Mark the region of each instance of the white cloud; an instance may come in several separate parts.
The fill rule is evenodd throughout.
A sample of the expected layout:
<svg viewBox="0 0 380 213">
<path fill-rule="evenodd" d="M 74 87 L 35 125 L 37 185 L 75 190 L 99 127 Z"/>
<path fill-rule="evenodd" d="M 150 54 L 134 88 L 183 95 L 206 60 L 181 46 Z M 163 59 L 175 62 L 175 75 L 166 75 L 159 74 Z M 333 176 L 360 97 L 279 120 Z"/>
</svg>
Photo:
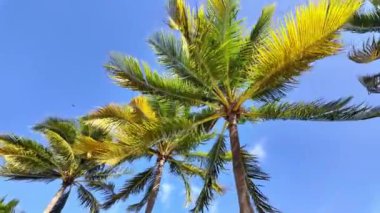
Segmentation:
<svg viewBox="0 0 380 213">
<path fill-rule="evenodd" d="M 163 183 L 161 186 L 162 190 L 162 195 L 160 196 L 161 200 L 162 203 L 166 203 L 168 200 L 172 191 L 173 191 L 173 185 L 167 183 Z"/>
<path fill-rule="evenodd" d="M 249 150 L 249 154 L 250 153 L 254 155 L 260 160 L 261 160 L 265 159 L 266 155 L 266 151 L 265 150 L 264 145 L 266 142 L 266 140 L 267 139 L 263 138 L 261 139 L 255 144 L 253 148 Z"/>
</svg>

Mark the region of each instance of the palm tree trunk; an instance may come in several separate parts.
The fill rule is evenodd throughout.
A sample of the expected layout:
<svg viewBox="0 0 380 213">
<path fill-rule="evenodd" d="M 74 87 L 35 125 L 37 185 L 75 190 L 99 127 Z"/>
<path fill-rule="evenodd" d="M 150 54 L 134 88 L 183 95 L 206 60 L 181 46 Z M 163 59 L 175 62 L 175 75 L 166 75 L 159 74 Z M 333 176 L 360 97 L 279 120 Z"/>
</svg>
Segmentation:
<svg viewBox="0 0 380 213">
<path fill-rule="evenodd" d="M 147 206 L 145 212 L 147 213 L 151 213 L 153 209 L 157 196 L 159 191 L 161 179 L 165 162 L 166 162 L 166 159 L 163 157 L 161 157 L 157 159 L 155 176 L 154 179 L 154 185 L 151 193 L 149 197 L 147 202 Z"/>
<path fill-rule="evenodd" d="M 51 200 L 49 204 L 44 211 L 44 213 L 57 213 L 61 212 L 62 209 L 66 202 L 66 198 L 65 200 L 64 197 L 66 191 L 69 187 L 70 186 L 66 184 L 62 184 L 61 188 L 58 191 L 54 196 L 52 200 Z M 57 208 L 58 205 L 62 205 L 62 207 L 61 208 Z"/>
<path fill-rule="evenodd" d="M 232 153 L 233 169 L 235 179 L 236 189 L 237 190 L 240 213 L 253 213 L 254 211 L 252 207 L 249 194 L 247 185 L 245 179 L 246 175 L 240 153 L 240 145 L 238 132 L 237 121 L 237 114 L 232 113 L 228 116 L 229 128 L 229 132 L 231 148 Z"/>
</svg>

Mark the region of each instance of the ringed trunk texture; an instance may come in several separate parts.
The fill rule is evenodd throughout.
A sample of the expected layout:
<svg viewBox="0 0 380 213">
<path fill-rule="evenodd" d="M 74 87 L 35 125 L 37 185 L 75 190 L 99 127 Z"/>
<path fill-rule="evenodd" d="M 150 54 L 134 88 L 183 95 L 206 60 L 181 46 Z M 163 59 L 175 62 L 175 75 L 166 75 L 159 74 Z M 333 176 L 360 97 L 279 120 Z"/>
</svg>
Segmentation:
<svg viewBox="0 0 380 213">
<path fill-rule="evenodd" d="M 58 191 L 54 196 L 44 211 L 44 213 L 57 213 L 61 212 L 62 209 L 66 202 L 66 200 L 62 201 L 61 200 L 64 199 L 64 194 L 65 196 L 66 191 L 69 187 L 70 186 L 66 184 L 62 184 L 61 188 Z M 60 201 L 63 202 L 64 202 L 61 209 L 56 206 L 60 204 Z"/>
<path fill-rule="evenodd" d="M 236 187 L 238 198 L 240 213 L 252 213 L 254 212 L 253 208 L 251 204 L 250 197 L 245 179 L 246 175 L 243 163 L 241 158 L 240 151 L 240 145 L 238 132 L 237 121 L 237 114 L 232 114 L 228 116 L 230 141 L 232 154 L 233 169 Z"/>
<path fill-rule="evenodd" d="M 157 196 L 159 191 L 161 179 L 165 162 L 167 160 L 163 157 L 162 157 L 158 159 L 157 159 L 155 176 L 154 179 L 154 185 L 151 193 L 148 199 L 146 208 L 145 212 L 147 213 L 151 213 L 153 209 Z"/>
</svg>

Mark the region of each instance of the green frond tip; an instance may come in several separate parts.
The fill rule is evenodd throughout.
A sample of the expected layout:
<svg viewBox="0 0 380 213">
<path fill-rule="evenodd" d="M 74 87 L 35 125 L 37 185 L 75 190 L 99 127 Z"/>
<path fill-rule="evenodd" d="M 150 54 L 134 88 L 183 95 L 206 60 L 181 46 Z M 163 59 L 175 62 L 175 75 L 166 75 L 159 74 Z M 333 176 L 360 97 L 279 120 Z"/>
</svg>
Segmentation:
<svg viewBox="0 0 380 213">
<path fill-rule="evenodd" d="M 354 47 L 352 51 L 350 51 L 349 55 L 349 59 L 357 63 L 369 63 L 376 60 L 380 59 L 380 41 L 374 38 L 370 39 L 363 43 L 361 50 Z"/>
<path fill-rule="evenodd" d="M 262 11 L 261 15 L 256 24 L 252 30 L 250 34 L 250 38 L 251 42 L 256 43 L 254 42 L 259 42 L 259 40 L 264 39 L 267 34 L 270 27 L 271 22 L 276 6 L 275 4 L 271 4 L 271 5 L 264 7 Z"/>
<path fill-rule="evenodd" d="M 371 75 L 363 76 L 359 77 L 359 80 L 362 85 L 367 88 L 368 92 L 371 93 L 380 93 L 380 74 L 374 74 L 376 75 Z"/>
</svg>

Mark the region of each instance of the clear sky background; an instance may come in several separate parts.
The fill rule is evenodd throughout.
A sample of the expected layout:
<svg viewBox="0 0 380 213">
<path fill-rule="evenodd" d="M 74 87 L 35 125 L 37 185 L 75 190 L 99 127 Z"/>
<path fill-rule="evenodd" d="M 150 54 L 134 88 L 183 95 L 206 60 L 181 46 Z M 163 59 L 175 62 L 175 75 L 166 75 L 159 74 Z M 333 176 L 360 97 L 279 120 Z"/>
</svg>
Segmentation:
<svg viewBox="0 0 380 213">
<path fill-rule="evenodd" d="M 110 51 L 119 51 L 143 59 L 159 70 L 163 69 L 158 66 L 146 41 L 150 34 L 166 27 L 165 0 L 54 0 L 23 1 L 19 0 L 0 0 L 0 133 L 13 133 L 42 141 L 41 137 L 30 130 L 31 126 L 49 116 L 72 118 L 78 117 L 95 108 L 112 102 L 126 103 L 136 94 L 113 84 L 102 67 L 107 60 Z M 380 213 L 380 163 L 379 118 L 370 121 L 337 123 L 317 122 L 271 122 L 245 125 L 240 127 L 241 139 L 252 151 L 259 155 L 262 167 L 272 176 L 271 182 L 264 183 L 263 191 L 269 196 L 271 203 L 285 213 Z M 301 77 L 299 87 L 293 90 L 286 99 L 293 101 L 300 100 L 308 101 L 321 98 L 332 99 L 349 96 L 355 96 L 354 103 L 364 102 L 374 105 L 380 105 L 380 95 L 369 95 L 356 79 L 359 75 L 378 72 L 379 62 L 368 65 L 357 65 L 347 59 L 345 51 L 338 55 L 315 63 L 315 67 Z M 10 182 L 0 179 L 0 196 L 6 195 L 10 198 L 20 198 L 20 208 L 29 213 L 41 212 L 58 189 L 59 181 L 48 184 L 40 183 Z M 171 176 L 165 176 L 156 207 L 154 212 L 188 212 L 184 207 L 184 195 L 182 183 Z M 217 198 L 209 212 L 238 212 L 237 201 L 231 171 L 227 171 L 221 179 L 227 188 L 227 194 Z M 247 18 L 245 24 L 248 28 L 255 22 L 263 6 L 274 2 L 269 0 L 242 0 L 240 16 Z M 277 1 L 277 20 L 304 0 Z M 70 197 L 64 212 L 87 212 L 80 207 L 75 192 Z M 344 41 L 348 48 L 366 37 L 344 33 Z M 124 212 L 127 205 L 136 200 L 134 198 L 124 203 L 120 203 L 107 212 Z M 198 193 L 201 186 L 200 181 L 194 180 L 193 191 Z M 134 169 L 139 171 L 145 168 L 141 161 Z"/>
</svg>

